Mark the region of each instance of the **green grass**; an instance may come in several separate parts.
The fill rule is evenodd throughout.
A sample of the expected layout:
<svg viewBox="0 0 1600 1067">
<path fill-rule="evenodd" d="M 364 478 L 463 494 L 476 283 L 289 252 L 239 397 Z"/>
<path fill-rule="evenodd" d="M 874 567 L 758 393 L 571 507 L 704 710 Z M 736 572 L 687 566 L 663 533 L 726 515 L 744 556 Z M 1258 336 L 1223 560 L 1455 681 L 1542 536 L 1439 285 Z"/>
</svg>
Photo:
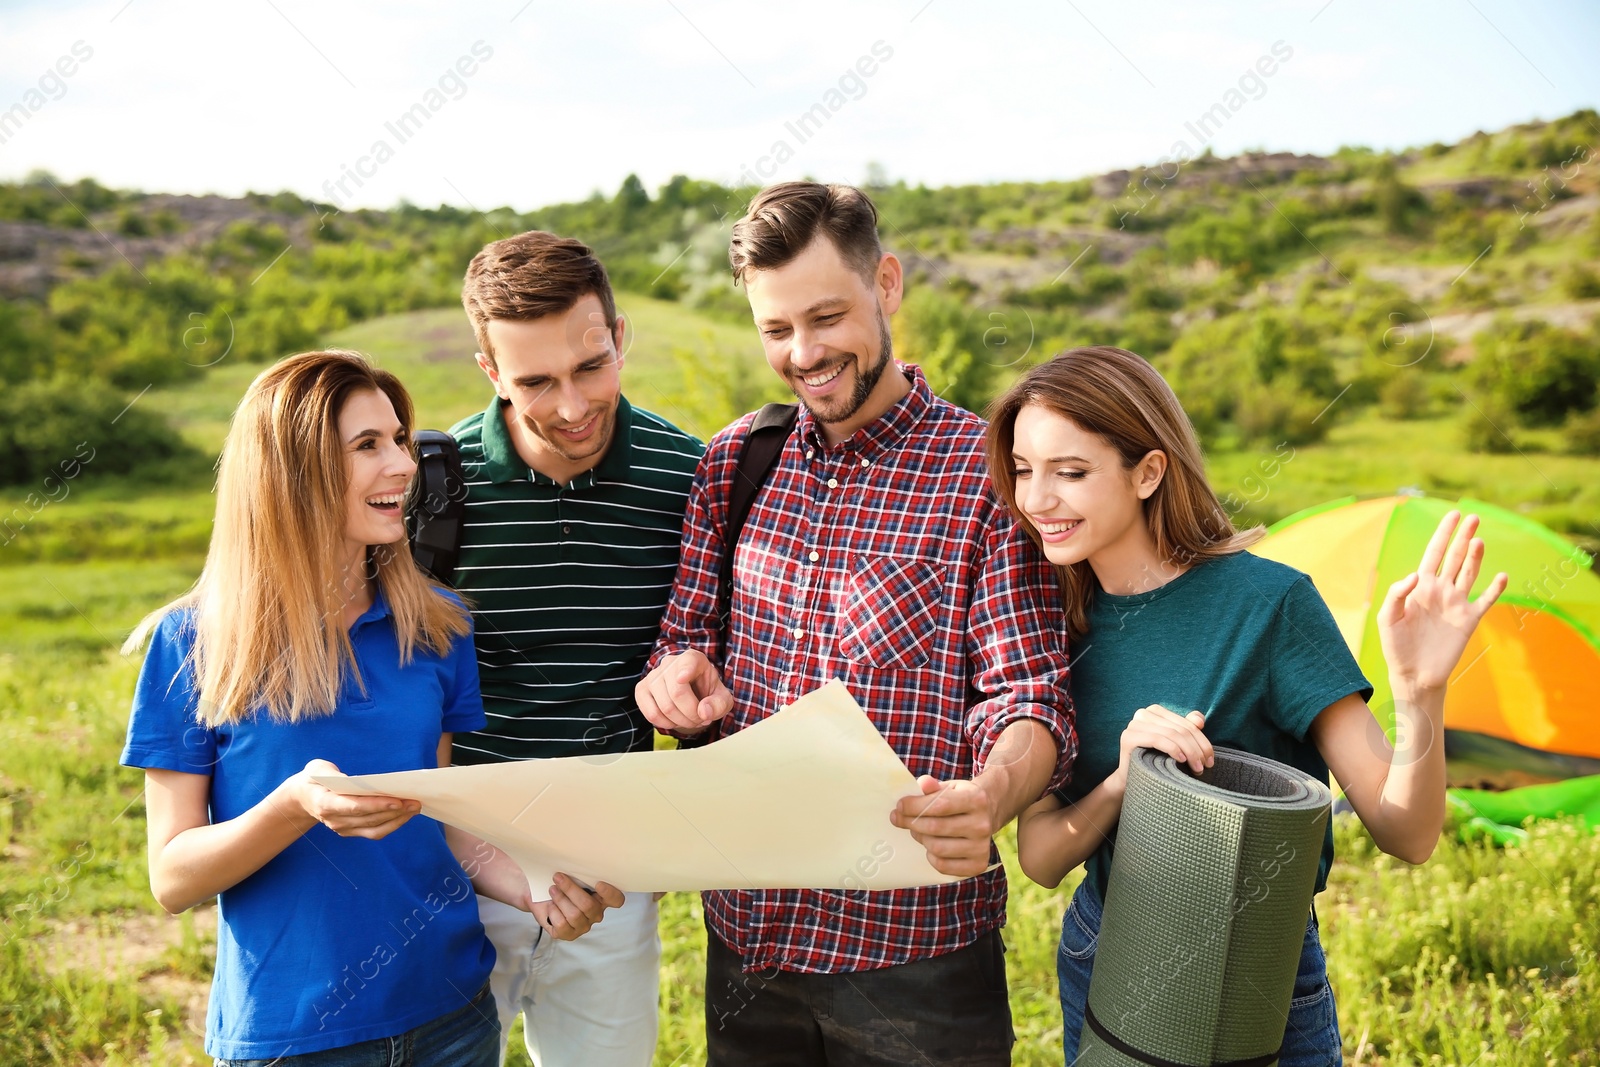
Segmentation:
<svg viewBox="0 0 1600 1067">
<path fill-rule="evenodd" d="M 197 1042 L 184 1034 L 177 1002 L 152 975 L 195 978 L 208 972 L 211 948 L 192 928 L 174 934 L 173 946 L 145 964 L 63 967 L 59 925 L 83 920 L 110 936 L 132 916 L 157 914 L 146 883 L 140 776 L 117 765 L 137 663 L 108 649 L 140 614 L 188 584 L 198 560 L 167 563 L 32 564 L 0 569 L 0 842 L 6 847 L 0 865 L 0 1066 L 43 1064 L 200 1062 Z M 1318 901 L 1348 1056 L 1367 1064 L 1600 1064 L 1600 837 L 1560 823 L 1535 826 L 1527 846 L 1504 850 L 1446 839 L 1431 862 L 1416 869 L 1379 855 L 1359 826 L 1340 820 L 1337 863 L 1327 893 Z M 1013 888 L 1006 937 L 1020 1067 L 1059 1063 L 1059 1012 L 1055 1004 L 1054 950 L 1069 889 L 1043 890 L 1019 875 L 1009 832 L 1001 842 Z M 676 893 L 664 899 L 660 1067 L 701 1061 L 704 931 L 698 896 Z M 46 611 L 53 587 L 76 602 L 68 611 Z"/>
<path fill-rule="evenodd" d="M 478 345 L 462 308 L 442 308 L 389 316 L 349 327 L 326 338 L 326 346 L 358 350 L 400 377 L 414 399 L 419 426 L 443 428 L 485 407 L 492 389 L 472 358 Z M 707 425 L 680 397 L 684 362 L 741 360 L 764 364 L 754 326 L 740 327 L 698 313 L 680 304 L 619 292 L 617 309 L 629 324 L 625 339 L 624 393 L 634 402 L 704 436 L 724 424 Z M 189 441 L 213 456 L 221 446 L 232 413 L 250 381 L 265 367 L 259 364 L 230 364 L 224 361 L 202 378 L 152 392 L 141 401 L 164 413 Z"/>
<path fill-rule="evenodd" d="M 73 564 L 52 563 L 0 568 L 0 657 L 27 652 L 42 652 L 67 664 L 117 646 L 145 613 L 182 592 L 197 578 L 203 558 L 196 555 L 147 562 L 101 561 Z"/>
<path fill-rule="evenodd" d="M 1336 839 L 1339 859 L 1319 908 L 1348 1054 L 1366 1037 L 1369 1063 L 1377 1056 L 1395 1064 L 1466 1063 L 1525 1064 L 1600 1062 L 1600 855 L 1600 838 L 1572 823 L 1536 824 L 1527 845 L 1513 849 L 1443 842 L 1432 860 L 1417 868 L 1380 855 L 1359 826 L 1343 820 Z"/>
<path fill-rule="evenodd" d="M 1303 508 L 1348 495 L 1389 495 L 1409 486 L 1447 499 L 1468 496 L 1522 513 L 1559 531 L 1592 541 L 1600 536 L 1600 459 L 1538 450 L 1550 434 L 1516 431 L 1524 451 L 1500 455 L 1468 453 L 1461 445 L 1460 421 L 1464 400 L 1451 413 L 1410 421 L 1385 420 L 1374 408 L 1362 409 L 1346 422 L 1337 422 L 1324 442 L 1278 453 L 1271 447 L 1212 452 L 1208 457 L 1209 477 L 1225 503 L 1230 493 L 1242 507 L 1235 520 L 1272 522 Z"/>
</svg>

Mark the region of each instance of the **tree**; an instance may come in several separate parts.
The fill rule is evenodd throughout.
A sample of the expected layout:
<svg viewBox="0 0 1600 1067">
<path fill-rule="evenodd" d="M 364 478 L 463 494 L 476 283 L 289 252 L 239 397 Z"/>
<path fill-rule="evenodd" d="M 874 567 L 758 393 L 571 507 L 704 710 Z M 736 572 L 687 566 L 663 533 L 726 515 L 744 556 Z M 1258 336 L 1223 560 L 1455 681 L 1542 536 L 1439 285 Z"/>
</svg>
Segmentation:
<svg viewBox="0 0 1600 1067">
<path fill-rule="evenodd" d="M 630 173 L 624 180 L 615 198 L 615 203 L 619 209 L 624 220 L 630 220 L 647 211 L 651 203 L 649 195 L 642 182 L 636 174 Z"/>
</svg>

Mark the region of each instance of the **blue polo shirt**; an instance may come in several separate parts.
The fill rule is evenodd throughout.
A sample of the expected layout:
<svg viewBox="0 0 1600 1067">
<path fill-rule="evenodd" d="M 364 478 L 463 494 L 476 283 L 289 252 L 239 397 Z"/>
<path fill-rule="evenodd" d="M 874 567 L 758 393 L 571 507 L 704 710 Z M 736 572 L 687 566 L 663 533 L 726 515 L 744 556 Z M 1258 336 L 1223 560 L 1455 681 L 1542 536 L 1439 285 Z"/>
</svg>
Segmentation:
<svg viewBox="0 0 1600 1067">
<path fill-rule="evenodd" d="M 402 1033 L 462 1007 L 481 989 L 493 966 L 494 951 L 483 931 L 469 880 L 446 846 L 441 825 L 419 815 L 380 841 L 344 837 L 317 825 L 254 874 L 219 895 L 217 960 L 207 1020 L 206 1052 L 221 1059 L 263 1059 L 308 1053 Z M 381 592 L 349 631 L 363 686 L 348 678 L 334 713 L 289 725 L 260 712 L 238 722 L 210 729 L 197 722 L 197 693 L 185 659 L 193 642 L 192 611 L 172 612 L 155 629 L 136 689 L 123 764 L 210 776 L 210 820 L 218 824 L 243 814 L 316 757 L 332 761 L 346 774 L 370 774 L 435 767 L 440 733 L 479 730 L 485 723 L 471 635 L 459 638 L 444 657 L 421 650 L 402 668 L 393 618 Z"/>
</svg>

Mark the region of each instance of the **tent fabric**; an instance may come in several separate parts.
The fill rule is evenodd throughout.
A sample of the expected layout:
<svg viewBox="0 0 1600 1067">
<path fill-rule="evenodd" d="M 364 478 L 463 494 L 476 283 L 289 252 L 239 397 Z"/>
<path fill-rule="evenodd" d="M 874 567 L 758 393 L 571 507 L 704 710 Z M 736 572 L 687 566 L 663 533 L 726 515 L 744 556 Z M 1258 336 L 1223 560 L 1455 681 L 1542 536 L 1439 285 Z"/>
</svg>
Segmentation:
<svg viewBox="0 0 1600 1067">
<path fill-rule="evenodd" d="M 1600 829 L 1600 774 L 1500 791 L 1453 789 L 1449 791 L 1449 802 L 1460 823 L 1460 835 L 1467 839 L 1482 835 L 1502 845 L 1520 844 L 1528 838 L 1524 825 L 1528 820 L 1574 817 L 1591 829 Z"/>
<path fill-rule="evenodd" d="M 1302 511 L 1275 524 L 1253 551 L 1308 573 L 1328 603 L 1343 636 L 1376 690 L 1370 704 L 1382 723 L 1392 730 L 1392 699 L 1377 631 L 1376 612 L 1389 586 L 1414 568 L 1441 517 L 1452 508 L 1478 514 L 1487 551 L 1474 596 L 1501 570 L 1509 574 L 1509 587 L 1470 640 L 1446 695 L 1446 730 L 1457 735 L 1476 735 L 1569 759 L 1600 759 L 1600 583 L 1588 554 L 1526 517 L 1470 498 L 1455 502 L 1413 495 L 1369 500 L 1347 498 Z"/>
</svg>

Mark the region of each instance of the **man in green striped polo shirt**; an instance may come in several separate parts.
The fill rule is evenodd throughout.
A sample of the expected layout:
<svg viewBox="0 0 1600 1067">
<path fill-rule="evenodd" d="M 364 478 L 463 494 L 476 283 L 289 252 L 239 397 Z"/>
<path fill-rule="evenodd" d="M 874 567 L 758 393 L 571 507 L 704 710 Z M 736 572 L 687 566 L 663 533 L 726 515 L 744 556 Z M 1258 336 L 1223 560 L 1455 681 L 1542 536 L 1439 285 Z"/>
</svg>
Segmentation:
<svg viewBox="0 0 1600 1067">
<path fill-rule="evenodd" d="M 462 296 L 480 348 L 477 361 L 496 391 L 485 411 L 455 425 L 468 487 L 456 583 L 472 605 L 487 728 L 454 738 L 454 761 L 460 764 L 649 750 L 655 734 L 634 702 L 634 686 L 656 638 L 676 570 L 686 499 L 703 444 L 654 414 L 628 404 L 620 389 L 624 332 L 604 267 L 581 242 L 535 231 L 491 243 L 471 261 Z M 659 956 L 656 903 L 647 893 L 633 895 L 579 940 L 559 940 L 533 916 L 480 896 L 480 913 L 498 956 L 491 980 L 505 1036 L 517 1013 L 525 1014 L 526 1047 L 539 1067 L 642 1067 L 651 1061 L 656 1039 Z"/>
</svg>

